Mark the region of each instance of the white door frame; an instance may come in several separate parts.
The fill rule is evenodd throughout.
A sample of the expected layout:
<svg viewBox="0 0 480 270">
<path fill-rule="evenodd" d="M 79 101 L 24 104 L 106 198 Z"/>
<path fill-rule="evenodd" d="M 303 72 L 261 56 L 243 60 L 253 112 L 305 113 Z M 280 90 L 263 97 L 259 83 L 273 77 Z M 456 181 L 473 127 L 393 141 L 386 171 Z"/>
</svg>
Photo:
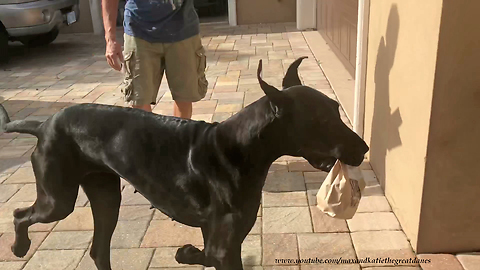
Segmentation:
<svg viewBox="0 0 480 270">
<path fill-rule="evenodd" d="M 93 29 L 95 35 L 103 35 L 104 33 L 104 28 L 102 15 L 102 11 L 101 0 L 89 0 L 91 17 Z"/>
<path fill-rule="evenodd" d="M 367 63 L 368 35 L 369 27 L 369 22 L 370 0 L 359 0 L 358 14 L 357 39 L 356 64 L 354 98 L 354 112 L 353 129 L 360 137 L 364 138 L 365 106 L 366 75 Z"/>
<path fill-rule="evenodd" d="M 228 17 L 229 25 L 232 26 L 237 26 L 237 11 L 236 0 L 228 0 Z"/>
</svg>

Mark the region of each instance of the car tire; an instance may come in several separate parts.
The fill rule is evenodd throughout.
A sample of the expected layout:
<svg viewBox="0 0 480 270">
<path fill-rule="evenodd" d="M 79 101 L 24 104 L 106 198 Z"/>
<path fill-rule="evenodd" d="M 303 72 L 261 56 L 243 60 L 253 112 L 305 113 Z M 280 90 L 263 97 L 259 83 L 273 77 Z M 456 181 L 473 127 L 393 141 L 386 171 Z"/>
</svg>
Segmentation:
<svg viewBox="0 0 480 270">
<path fill-rule="evenodd" d="M 8 63 L 9 58 L 8 47 L 8 35 L 6 31 L 4 29 L 3 32 L 0 28 L 0 64 L 7 63 Z"/>
<path fill-rule="evenodd" d="M 57 37 L 60 31 L 56 28 L 51 31 L 47 33 L 30 37 L 25 39 L 20 40 L 25 46 L 32 47 L 36 47 L 45 46 L 53 42 Z"/>
</svg>

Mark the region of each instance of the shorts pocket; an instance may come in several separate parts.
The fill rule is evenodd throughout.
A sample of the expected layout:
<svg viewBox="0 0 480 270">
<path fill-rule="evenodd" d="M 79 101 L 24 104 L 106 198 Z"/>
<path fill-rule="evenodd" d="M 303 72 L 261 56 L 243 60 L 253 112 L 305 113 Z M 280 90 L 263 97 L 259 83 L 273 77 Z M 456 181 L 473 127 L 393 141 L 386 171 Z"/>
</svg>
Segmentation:
<svg viewBox="0 0 480 270">
<path fill-rule="evenodd" d="M 205 75 L 206 63 L 206 59 L 205 50 L 203 46 L 198 50 L 196 51 L 198 67 L 197 69 L 199 93 L 202 97 L 202 99 L 205 95 L 207 91 L 208 86 L 208 82 Z"/>
<path fill-rule="evenodd" d="M 124 95 L 125 99 L 127 102 L 132 100 L 133 94 L 133 84 L 134 72 L 135 62 L 134 51 L 131 51 L 124 54 L 124 69 L 125 75 L 122 88 L 121 87 L 121 91 Z"/>
</svg>

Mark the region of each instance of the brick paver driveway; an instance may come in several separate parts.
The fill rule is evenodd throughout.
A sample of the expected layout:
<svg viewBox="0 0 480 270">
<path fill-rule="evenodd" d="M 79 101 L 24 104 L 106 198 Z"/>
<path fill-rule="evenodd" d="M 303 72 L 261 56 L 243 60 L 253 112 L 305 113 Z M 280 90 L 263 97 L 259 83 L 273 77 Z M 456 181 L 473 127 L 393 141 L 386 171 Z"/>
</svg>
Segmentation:
<svg viewBox="0 0 480 270">
<path fill-rule="evenodd" d="M 283 266 L 274 259 L 317 258 L 321 259 L 378 257 L 411 258 L 414 254 L 367 162 L 362 167 L 368 185 L 355 218 L 348 222 L 327 217 L 315 207 L 315 195 L 325 175 L 313 169 L 302 158 L 282 157 L 272 165 L 264 191 L 263 199 L 257 222 L 243 244 L 243 260 L 247 269 L 361 269 L 359 264 L 342 265 L 306 264 L 299 266 L 289 261 Z M 76 103 L 96 103 L 124 105 L 119 88 L 123 76 L 109 67 L 104 58 L 104 37 L 87 34 L 72 35 L 62 35 L 49 47 L 30 50 L 18 46 L 12 49 L 14 54 L 10 66 L 0 72 L 0 101 L 6 107 L 13 119 L 45 119 L 61 109 Z M 301 32 L 295 31 L 294 25 L 288 24 L 234 27 L 223 24 L 202 25 L 203 43 L 207 50 L 209 91 L 205 99 L 194 105 L 194 118 L 209 121 L 222 121 L 263 95 L 255 77 L 258 60 L 264 59 L 264 79 L 279 87 L 287 66 L 297 57 L 310 56 L 299 68 L 303 81 L 335 99 L 335 95 L 310 50 Z M 2 134 L 0 141 L 0 270 L 33 269 L 79 269 L 86 270 L 95 269 L 88 253 L 93 233 L 93 225 L 90 207 L 84 193 L 80 192 L 74 212 L 66 219 L 57 223 L 35 225 L 31 227 L 32 248 L 25 258 L 15 258 L 10 250 L 13 239 L 12 211 L 16 208 L 31 205 L 36 198 L 34 179 L 29 157 L 37 140 L 30 136 L 14 134 Z M 171 221 L 159 212 L 149 209 L 150 204 L 124 181 L 120 217 L 112 242 L 112 261 L 114 270 L 175 269 L 198 269 L 202 267 L 185 267 L 173 261 L 176 248 L 188 243 L 202 245 L 200 230 Z M 155 113 L 172 114 L 172 103 L 167 84 L 162 84 L 158 103 L 154 109 Z M 421 269 L 416 265 L 402 269 Z M 342 118 L 347 121 L 345 115 L 342 110 Z"/>
</svg>

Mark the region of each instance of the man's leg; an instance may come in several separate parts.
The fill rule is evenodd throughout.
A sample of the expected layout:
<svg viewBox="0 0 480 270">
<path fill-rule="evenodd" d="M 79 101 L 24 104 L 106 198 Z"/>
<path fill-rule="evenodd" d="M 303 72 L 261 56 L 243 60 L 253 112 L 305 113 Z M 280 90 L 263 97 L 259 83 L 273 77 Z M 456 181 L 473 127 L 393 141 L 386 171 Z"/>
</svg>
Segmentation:
<svg viewBox="0 0 480 270">
<path fill-rule="evenodd" d="M 148 112 L 152 112 L 152 109 L 150 104 L 146 104 L 148 105 L 132 105 L 132 108 L 135 108 L 143 110 Z"/>
<path fill-rule="evenodd" d="M 174 106 L 174 116 L 175 116 L 187 119 L 191 119 L 192 115 L 192 102 L 187 102 L 175 101 Z"/>
<path fill-rule="evenodd" d="M 133 37 L 125 34 L 124 37 L 125 41 L 124 46 L 125 70 L 125 76 L 124 85 L 122 91 L 125 96 L 125 100 L 131 104 L 131 107 L 141 109 L 148 112 L 152 112 L 151 104 L 156 102 L 156 98 L 163 73 L 161 48 L 157 44 L 153 44 L 138 38 Z"/>
<path fill-rule="evenodd" d="M 175 43 L 164 44 L 165 64 L 166 76 L 169 84 L 173 99 L 175 101 L 174 108 L 174 115 L 178 117 L 187 118 L 191 118 L 192 114 L 192 102 L 196 102 L 205 97 L 207 90 L 208 83 L 205 76 L 206 60 L 205 51 L 201 43 L 200 35 L 195 36 Z"/>
</svg>

